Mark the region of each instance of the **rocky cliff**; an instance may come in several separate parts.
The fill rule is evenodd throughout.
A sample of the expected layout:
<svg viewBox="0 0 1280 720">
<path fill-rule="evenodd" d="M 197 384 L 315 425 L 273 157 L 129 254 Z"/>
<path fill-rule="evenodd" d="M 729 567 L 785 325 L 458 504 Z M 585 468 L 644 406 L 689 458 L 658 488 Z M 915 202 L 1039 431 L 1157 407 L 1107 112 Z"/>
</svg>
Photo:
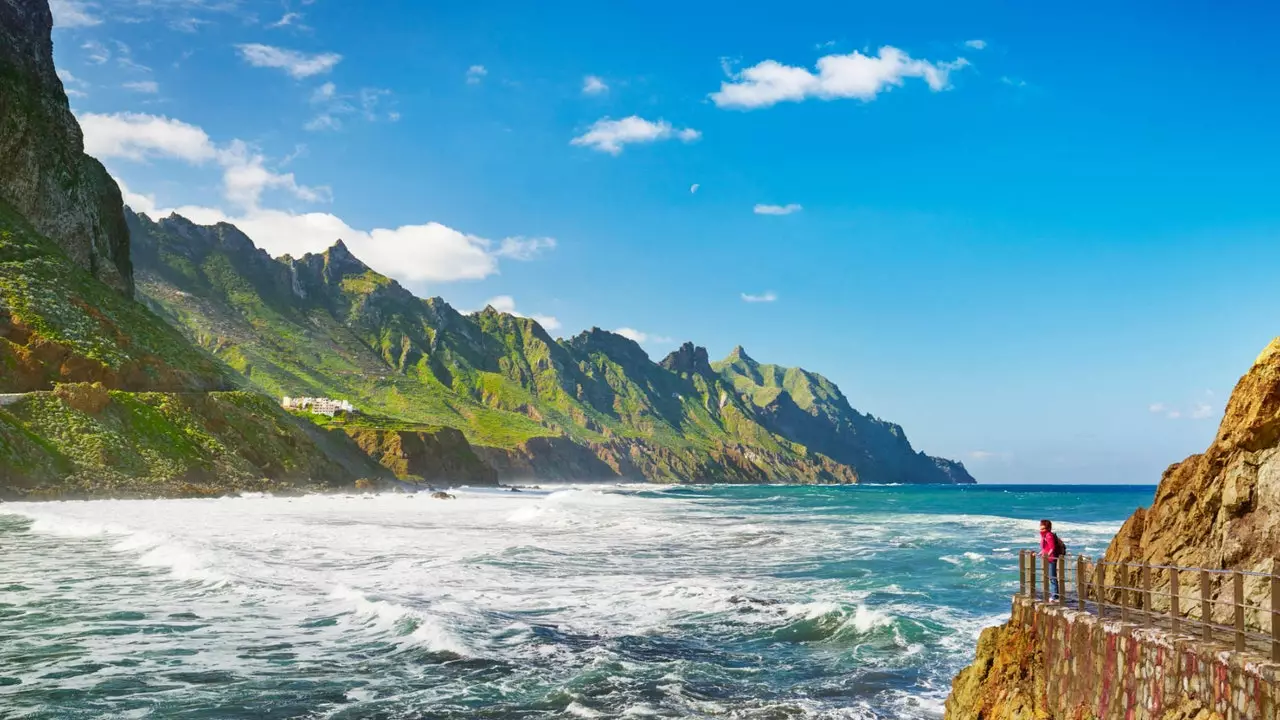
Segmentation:
<svg viewBox="0 0 1280 720">
<path fill-rule="evenodd" d="M 411 430 L 396 430 L 352 427 L 344 430 L 366 454 L 394 473 L 398 478 L 435 484 L 460 485 L 495 485 L 499 482 L 497 472 L 478 457 L 462 433 L 454 428 L 438 428 Z"/>
<path fill-rule="evenodd" d="M 127 296 L 132 296 L 133 289 L 128 236 L 119 188 L 98 161 L 84 154 L 82 131 L 72 113 L 52 59 L 52 16 L 47 2 L 40 0 L 0 0 L 0 197 L 31 221 L 39 232 L 56 243 L 76 265 Z"/>
<path fill-rule="evenodd" d="M 1138 560 L 1182 566 L 1272 571 L 1280 554 L 1280 337 L 1265 348 L 1247 373 L 1238 382 L 1228 402 L 1215 439 L 1206 452 L 1192 456 L 1165 471 L 1150 509 L 1136 511 L 1108 550 L 1108 559 Z"/>
<path fill-rule="evenodd" d="M 1266 347 L 1234 388 L 1214 441 L 1204 453 L 1191 456 L 1165 470 L 1151 508 L 1139 508 L 1124 524 L 1105 553 L 1108 561 L 1144 561 L 1152 564 L 1275 572 L 1280 554 L 1280 341 L 1279 337 Z M 949 720 L 1011 720 L 1017 718 L 1052 718 L 1043 681 L 1034 670 L 1042 665 L 1024 625 L 1014 622 L 984 631 L 974 663 L 956 678 L 947 706 Z M 1206 718 L 1218 716 L 1193 704 L 1184 703 L 1167 710 L 1166 718 Z M 1262 605 L 1269 589 L 1262 578 L 1246 578 L 1246 600 L 1256 606 Z M 1153 572 L 1153 586 L 1158 592 L 1169 587 L 1167 573 Z M 1217 599 L 1226 600 L 1230 586 L 1220 582 L 1212 591 Z M 1218 623 L 1229 623 L 1229 606 L 1217 605 Z M 1157 594 L 1155 607 L 1168 607 Z M 1191 608 L 1190 616 L 1198 617 L 1198 608 Z M 1112 572 L 1107 582 L 1117 583 Z"/>
</svg>

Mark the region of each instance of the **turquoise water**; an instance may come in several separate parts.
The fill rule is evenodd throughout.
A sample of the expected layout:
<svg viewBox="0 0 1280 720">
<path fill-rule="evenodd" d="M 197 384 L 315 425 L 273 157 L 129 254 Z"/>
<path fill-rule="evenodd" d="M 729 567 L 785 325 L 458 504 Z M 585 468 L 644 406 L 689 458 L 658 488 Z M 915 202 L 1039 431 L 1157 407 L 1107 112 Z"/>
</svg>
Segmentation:
<svg viewBox="0 0 1280 720">
<path fill-rule="evenodd" d="M 1051 516 L 1073 552 L 1099 554 L 1130 511 L 1151 501 L 1151 487 L 904 487 L 638 486 L 568 486 L 530 493 L 460 490 L 456 502 L 395 495 L 159 501 L 0 504 L 0 717 L 313 718 L 551 718 L 556 717 L 939 718 L 952 675 L 969 661 L 979 629 L 1004 619 L 1016 582 L 1016 548 L 1034 545 L 1037 519 Z"/>
</svg>

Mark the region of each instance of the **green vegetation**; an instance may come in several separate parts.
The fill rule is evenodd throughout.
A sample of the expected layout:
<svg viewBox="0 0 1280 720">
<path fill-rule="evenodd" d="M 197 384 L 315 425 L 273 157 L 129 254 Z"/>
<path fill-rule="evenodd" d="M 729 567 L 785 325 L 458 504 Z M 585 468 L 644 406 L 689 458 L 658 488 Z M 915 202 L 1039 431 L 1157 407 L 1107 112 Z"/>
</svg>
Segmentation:
<svg viewBox="0 0 1280 720">
<path fill-rule="evenodd" d="M 32 393 L 16 403 L 0 409 L 0 494 L 20 497 L 163 496 L 219 494 L 245 490 L 314 489 L 339 485 L 361 475 L 377 476 L 384 473 L 369 459 L 356 451 L 337 458 L 319 451 L 312 435 L 324 433 L 282 411 L 269 399 L 253 392 L 173 393 L 136 393 L 108 390 L 100 385 L 59 385 L 53 391 Z"/>
<path fill-rule="evenodd" d="M 232 226 L 201 227 L 175 216 L 158 222 L 126 212 L 134 240 L 138 287 L 149 302 L 193 339 L 269 394 L 326 396 L 350 400 L 370 416 L 342 421 L 319 420 L 321 426 L 380 429 L 457 428 L 476 446 L 527 457 L 534 466 L 549 456 L 566 463 L 596 462 L 602 472 L 655 479 L 788 480 L 854 481 L 865 463 L 861 438 L 854 433 L 818 432 L 811 439 L 797 435 L 771 411 L 780 400 L 805 415 L 822 416 L 832 428 L 862 421 L 831 382 L 805 371 L 730 360 L 713 370 L 704 350 L 688 345 L 658 365 L 633 341 L 596 328 L 567 340 L 553 339 L 536 321 L 490 310 L 464 316 L 439 298 L 422 300 L 357 260 L 340 241 L 325 253 L 272 260 Z M 936 472 L 905 476 L 896 481 L 950 481 Z M 916 453 L 907 445 L 886 452 Z"/>
<path fill-rule="evenodd" d="M 7 371 L 0 374 L 0 393 L 44 389 L 57 380 L 101 381 L 110 386 L 165 390 L 219 389 L 232 387 L 232 374 L 188 343 L 181 335 L 142 306 L 126 298 L 72 263 L 58 247 L 35 231 L 12 207 L 0 200 L 0 365 Z"/>
</svg>

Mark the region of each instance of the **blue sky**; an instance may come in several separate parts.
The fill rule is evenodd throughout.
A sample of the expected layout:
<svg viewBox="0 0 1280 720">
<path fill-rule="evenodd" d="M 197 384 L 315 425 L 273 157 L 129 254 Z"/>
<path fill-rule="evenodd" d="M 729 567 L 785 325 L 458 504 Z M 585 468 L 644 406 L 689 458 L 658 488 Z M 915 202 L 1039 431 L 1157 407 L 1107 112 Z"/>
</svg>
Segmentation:
<svg viewBox="0 0 1280 720">
<path fill-rule="evenodd" d="M 55 1 L 55 56 L 92 152 L 104 160 L 137 209 L 235 221 L 272 253 L 318 251 L 341 235 L 367 262 L 423 295 L 441 295 L 463 310 L 494 303 L 539 318 L 561 336 L 593 326 L 630 329 L 656 359 L 685 339 L 722 356 L 739 343 L 758 360 L 805 366 L 835 379 L 856 407 L 903 424 L 917 448 L 963 460 L 981 482 L 1156 482 L 1163 467 L 1207 446 L 1233 383 L 1280 328 L 1273 256 L 1280 222 L 1280 102 L 1271 76 L 1280 52 L 1268 33 L 1277 11 L 1192 4 L 846 3 L 789 8 L 772 3 L 461 3 L 205 0 Z"/>
</svg>

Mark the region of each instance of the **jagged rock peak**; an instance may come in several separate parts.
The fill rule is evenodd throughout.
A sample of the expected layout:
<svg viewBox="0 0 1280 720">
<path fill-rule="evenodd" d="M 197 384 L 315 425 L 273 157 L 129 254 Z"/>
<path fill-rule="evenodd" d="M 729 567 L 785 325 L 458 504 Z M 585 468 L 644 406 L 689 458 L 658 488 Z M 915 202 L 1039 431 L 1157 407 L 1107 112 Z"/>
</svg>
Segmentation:
<svg viewBox="0 0 1280 720">
<path fill-rule="evenodd" d="M 755 360 L 749 356 L 742 345 L 738 345 L 734 347 L 726 358 L 724 362 L 729 363 L 740 361 L 750 364 L 755 364 Z"/>
<path fill-rule="evenodd" d="M 663 367 L 676 373 L 709 376 L 715 374 L 710 364 L 707 350 L 703 347 L 696 346 L 691 342 L 686 342 L 677 349 L 669 354 L 660 363 Z"/>
<path fill-rule="evenodd" d="M 69 107 L 65 91 L 53 65 L 52 13 L 46 0 L 6 0 L 0 3 L 0 124 L 0 199 L 10 204 L 40 232 L 59 246 L 74 263 L 131 298 L 133 285 L 129 238 L 120 190 L 100 162 L 84 154 L 82 132 Z"/>
<path fill-rule="evenodd" d="M 330 268 L 337 268 L 345 272 L 364 272 L 371 269 L 351 252 L 342 240 L 338 240 L 322 254 Z"/>
<path fill-rule="evenodd" d="M 647 354 L 637 342 L 620 334 L 597 327 L 593 327 L 588 330 L 582 332 L 568 341 L 570 346 L 586 352 L 600 352 L 619 360 L 628 360 L 636 362 L 651 362 Z"/>
</svg>

